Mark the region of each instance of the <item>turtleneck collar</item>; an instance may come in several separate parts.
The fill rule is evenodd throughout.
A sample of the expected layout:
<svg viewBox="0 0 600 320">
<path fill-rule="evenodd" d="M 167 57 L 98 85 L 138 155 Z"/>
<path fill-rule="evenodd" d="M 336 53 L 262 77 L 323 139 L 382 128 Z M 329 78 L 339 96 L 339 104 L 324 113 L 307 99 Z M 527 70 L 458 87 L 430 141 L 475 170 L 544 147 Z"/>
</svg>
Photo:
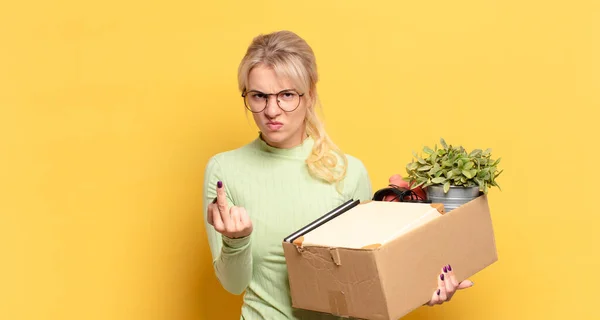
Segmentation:
<svg viewBox="0 0 600 320">
<path fill-rule="evenodd" d="M 310 154 L 314 145 L 314 140 L 309 136 L 304 139 L 301 144 L 290 148 L 279 148 L 271 146 L 263 139 L 260 133 L 256 140 L 261 150 L 272 154 L 301 159 L 306 159 Z"/>
</svg>

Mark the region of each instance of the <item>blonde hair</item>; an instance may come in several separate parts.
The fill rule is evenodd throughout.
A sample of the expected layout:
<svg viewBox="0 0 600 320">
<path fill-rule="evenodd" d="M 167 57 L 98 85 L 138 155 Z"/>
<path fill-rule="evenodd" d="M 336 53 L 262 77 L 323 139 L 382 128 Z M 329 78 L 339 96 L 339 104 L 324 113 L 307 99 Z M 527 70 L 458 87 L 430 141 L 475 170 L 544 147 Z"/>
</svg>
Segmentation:
<svg viewBox="0 0 600 320">
<path fill-rule="evenodd" d="M 277 75 L 291 79 L 299 90 L 307 94 L 308 106 L 306 116 L 304 120 L 306 133 L 315 141 L 311 154 L 307 157 L 306 162 L 310 174 L 316 178 L 332 184 L 337 183 L 338 191 L 343 190 L 342 182 L 346 174 L 348 163 L 347 157 L 333 142 L 326 132 L 323 123 L 316 114 L 315 107 L 319 100 L 316 88 L 318 76 L 315 56 L 312 49 L 301 37 L 290 31 L 280 31 L 255 37 L 249 47 L 238 69 L 238 81 L 239 89 L 242 93 L 247 87 L 248 76 L 252 68 L 260 64 L 273 68 Z"/>
</svg>

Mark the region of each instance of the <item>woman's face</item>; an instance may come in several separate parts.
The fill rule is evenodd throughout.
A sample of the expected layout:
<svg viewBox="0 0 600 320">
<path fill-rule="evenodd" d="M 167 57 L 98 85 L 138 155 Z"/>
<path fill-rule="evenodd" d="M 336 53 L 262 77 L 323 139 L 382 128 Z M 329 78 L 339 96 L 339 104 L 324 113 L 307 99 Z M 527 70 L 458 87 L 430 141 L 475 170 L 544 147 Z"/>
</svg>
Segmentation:
<svg viewBox="0 0 600 320">
<path fill-rule="evenodd" d="M 253 113 L 255 122 L 262 133 L 262 137 L 269 145 L 279 148 L 290 148 L 299 145 L 305 137 L 305 129 L 304 120 L 306 116 L 307 108 L 306 100 L 309 96 L 295 88 L 291 80 L 284 78 L 278 78 L 273 69 L 266 67 L 262 65 L 258 65 L 252 69 L 249 75 L 247 90 L 246 105 L 253 104 L 256 110 L 261 110 L 255 106 L 263 106 L 265 103 L 266 94 L 273 94 L 268 96 L 266 107 L 261 112 Z M 284 90 L 294 90 L 303 96 L 295 95 L 295 93 Z M 287 110 L 294 110 L 288 112 L 284 111 L 282 107 Z M 277 93 L 281 93 L 278 98 Z"/>
</svg>

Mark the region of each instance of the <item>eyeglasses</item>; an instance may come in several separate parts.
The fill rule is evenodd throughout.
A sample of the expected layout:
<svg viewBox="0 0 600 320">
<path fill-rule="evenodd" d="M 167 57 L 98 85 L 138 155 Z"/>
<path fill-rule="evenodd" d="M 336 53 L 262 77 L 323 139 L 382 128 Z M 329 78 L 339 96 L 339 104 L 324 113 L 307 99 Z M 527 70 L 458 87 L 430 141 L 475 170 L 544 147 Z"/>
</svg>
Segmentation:
<svg viewBox="0 0 600 320">
<path fill-rule="evenodd" d="M 299 107 L 301 98 L 304 94 L 300 94 L 295 90 L 291 89 L 287 89 L 276 93 L 269 94 L 254 90 L 247 91 L 242 94 L 245 106 L 248 110 L 254 113 L 260 113 L 266 108 L 271 95 L 276 96 L 276 100 L 279 107 L 286 112 L 291 112 L 295 110 Z"/>
</svg>

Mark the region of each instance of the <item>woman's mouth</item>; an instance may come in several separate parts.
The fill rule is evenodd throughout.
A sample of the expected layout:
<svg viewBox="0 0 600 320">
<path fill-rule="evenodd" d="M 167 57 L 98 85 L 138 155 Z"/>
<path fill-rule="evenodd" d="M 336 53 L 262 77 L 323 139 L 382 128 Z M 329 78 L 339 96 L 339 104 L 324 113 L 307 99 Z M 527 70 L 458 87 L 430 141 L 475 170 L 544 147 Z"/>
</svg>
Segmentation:
<svg viewBox="0 0 600 320">
<path fill-rule="evenodd" d="M 283 126 L 283 124 L 279 122 L 269 122 L 268 121 L 267 126 L 271 131 L 276 131 L 280 130 Z"/>
</svg>

